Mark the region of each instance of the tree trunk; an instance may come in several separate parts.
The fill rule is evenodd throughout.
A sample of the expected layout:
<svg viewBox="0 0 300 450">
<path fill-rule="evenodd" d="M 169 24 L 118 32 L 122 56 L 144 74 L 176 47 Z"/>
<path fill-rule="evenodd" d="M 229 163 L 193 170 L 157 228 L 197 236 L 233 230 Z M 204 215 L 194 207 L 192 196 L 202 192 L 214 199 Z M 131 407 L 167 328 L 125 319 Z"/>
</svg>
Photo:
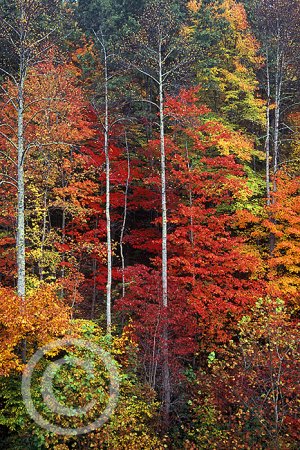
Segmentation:
<svg viewBox="0 0 300 450">
<path fill-rule="evenodd" d="M 62 214 L 62 244 L 65 244 L 66 236 L 66 216 L 65 207 L 63 207 Z M 63 251 L 62 256 L 62 261 L 61 276 L 63 282 L 65 278 L 65 251 Z M 64 287 L 62 287 L 61 290 L 61 298 L 64 298 Z M 65 202 L 65 197 L 64 200 Z"/>
<path fill-rule="evenodd" d="M 268 50 L 267 53 L 266 57 L 267 61 L 266 66 L 267 74 L 266 72 L 267 78 L 267 100 L 266 123 L 266 140 L 265 144 L 266 160 L 266 186 L 267 202 L 267 206 L 270 206 L 271 202 L 270 187 L 270 111 L 271 97 L 270 82 L 269 61 Z"/>
<path fill-rule="evenodd" d="M 20 37 L 20 55 L 19 76 L 18 89 L 17 118 L 17 130 L 18 146 L 17 163 L 17 184 L 18 188 L 17 199 L 17 252 L 17 293 L 20 300 L 22 313 L 25 313 L 26 278 L 25 232 L 25 192 L 24 169 L 25 152 L 24 133 L 24 89 L 27 65 L 25 54 L 25 44 L 26 34 L 24 30 L 24 6 L 22 2 L 20 13 L 21 22 Z M 21 356 L 23 363 L 26 363 L 27 357 L 27 343 L 25 339 L 22 342 Z"/>
<path fill-rule="evenodd" d="M 106 50 L 104 47 L 104 62 L 105 84 L 105 112 L 104 135 L 104 149 L 105 155 L 106 177 L 106 214 L 107 236 L 107 275 L 106 298 L 106 307 L 107 329 L 108 333 L 112 332 L 111 331 L 112 320 L 111 317 L 111 300 L 112 278 L 112 254 L 111 231 L 110 201 L 110 168 L 109 145 L 109 121 L 108 98 L 108 74 L 107 59 Z"/>
<path fill-rule="evenodd" d="M 17 176 L 18 184 L 18 194 L 17 217 L 17 291 L 18 295 L 24 304 L 25 298 L 25 196 L 24 173 L 24 99 L 24 70 L 23 65 L 21 62 L 20 73 L 20 80 L 18 90 L 18 172 Z"/>
<path fill-rule="evenodd" d="M 266 160 L 266 185 L 267 207 L 271 207 L 270 206 L 274 198 L 273 196 L 271 197 L 270 161 L 271 132 L 270 112 L 271 100 L 271 87 L 270 82 L 269 59 L 269 54 L 267 49 L 266 60 L 266 66 L 267 74 L 266 72 L 267 80 L 267 99 L 266 122 L 266 140 L 265 144 Z M 275 238 L 274 233 L 271 232 L 269 236 L 269 246 L 270 254 L 272 254 L 275 246 Z M 271 213 L 269 213 L 269 218 L 272 222 L 273 220 Z"/>
<path fill-rule="evenodd" d="M 283 58 L 281 54 L 279 41 L 277 47 L 276 75 L 275 80 L 275 110 L 274 115 L 275 113 L 274 126 L 274 159 L 273 163 L 274 179 L 274 188 L 275 186 L 274 192 L 276 192 L 276 183 L 275 176 L 277 172 L 278 168 L 279 156 L 279 131 L 280 121 L 281 101 L 282 79 L 283 73 L 282 75 L 283 67 Z M 277 38 L 280 39 L 280 36 Z"/>
<path fill-rule="evenodd" d="M 42 233 L 40 250 L 41 254 L 38 264 L 40 281 L 43 281 L 44 277 L 44 250 L 46 237 L 47 219 L 47 193 L 48 195 L 47 188 L 44 194 L 43 215 L 43 222 Z"/>
<path fill-rule="evenodd" d="M 130 171 L 130 158 L 128 146 L 127 135 L 125 131 L 125 142 L 127 161 L 127 175 L 124 196 L 124 211 L 123 220 L 120 237 L 120 252 L 122 269 L 122 298 L 126 297 L 125 296 L 125 262 L 123 248 L 123 242 L 124 236 L 127 217 L 128 192 L 129 191 Z"/>
<path fill-rule="evenodd" d="M 93 288 L 92 301 L 91 316 L 91 320 L 94 320 L 95 314 L 95 309 L 97 293 L 96 277 L 97 271 L 97 261 L 94 257 L 93 260 L 92 264 L 93 274 Z"/>
<path fill-rule="evenodd" d="M 164 428 L 168 429 L 170 412 L 171 394 L 170 381 L 169 360 L 168 337 L 168 266 L 167 243 L 167 211 L 166 188 L 166 166 L 165 143 L 165 129 L 163 83 L 162 52 L 161 44 L 160 42 L 159 55 L 159 101 L 160 123 L 160 141 L 161 163 L 161 192 L 162 214 L 162 302 L 164 323 L 163 328 L 163 347 L 162 351 L 163 357 L 163 365 L 162 369 L 163 383 L 163 410 Z"/>
<path fill-rule="evenodd" d="M 279 130 L 280 124 L 281 102 L 281 96 L 283 76 L 283 56 L 280 49 L 280 31 L 278 28 L 278 34 L 276 66 L 275 87 L 275 100 L 274 123 L 274 136 L 273 175 L 273 188 L 272 203 L 275 204 L 275 197 L 274 195 L 277 191 L 277 185 L 276 178 L 278 169 L 279 161 Z M 276 244 L 275 239 L 275 235 L 272 233 L 270 237 L 270 251 L 272 255 Z"/>
</svg>

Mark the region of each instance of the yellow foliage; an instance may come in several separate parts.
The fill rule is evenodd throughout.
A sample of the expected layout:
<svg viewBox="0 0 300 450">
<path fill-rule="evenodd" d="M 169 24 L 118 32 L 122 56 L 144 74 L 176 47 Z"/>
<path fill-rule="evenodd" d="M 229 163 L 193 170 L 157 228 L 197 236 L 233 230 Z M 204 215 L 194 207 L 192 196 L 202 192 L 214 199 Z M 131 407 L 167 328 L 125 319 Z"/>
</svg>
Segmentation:
<svg viewBox="0 0 300 450">
<path fill-rule="evenodd" d="M 0 352 L 1 356 L 0 363 L 0 375 L 4 376 L 8 376 L 11 371 L 19 371 L 23 369 L 20 352 L 20 346 L 25 340 L 29 354 L 33 345 L 42 345 L 52 340 L 54 337 L 64 335 L 69 325 L 70 313 L 70 309 L 63 304 L 57 297 L 53 287 L 45 285 L 39 289 L 32 292 L 28 295 L 24 301 L 20 299 L 12 289 L 0 287 Z"/>
<path fill-rule="evenodd" d="M 194 13 L 198 12 L 201 6 L 202 1 L 193 0 L 189 0 L 187 6 L 188 10 Z"/>
</svg>

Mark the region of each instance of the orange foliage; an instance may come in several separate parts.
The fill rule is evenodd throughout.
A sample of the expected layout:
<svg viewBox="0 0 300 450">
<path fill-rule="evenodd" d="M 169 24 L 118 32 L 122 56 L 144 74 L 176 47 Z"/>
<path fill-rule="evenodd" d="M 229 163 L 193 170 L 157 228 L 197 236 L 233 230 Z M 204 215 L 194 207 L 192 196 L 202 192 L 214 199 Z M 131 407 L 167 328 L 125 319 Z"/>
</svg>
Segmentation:
<svg viewBox="0 0 300 450">
<path fill-rule="evenodd" d="M 200 9 L 201 3 L 200 1 L 194 0 L 189 0 L 188 4 L 187 5 L 188 10 L 194 13 L 195 13 Z"/>
<path fill-rule="evenodd" d="M 234 0 L 224 0 L 223 5 L 225 9 L 224 14 L 224 15 L 236 30 L 245 30 L 248 28 L 249 24 L 248 24 L 246 12 L 244 6 L 240 3 L 238 3 Z"/>
<path fill-rule="evenodd" d="M 277 192 L 273 194 L 275 201 L 270 207 L 270 211 L 272 219 L 264 222 L 269 230 L 275 236 L 275 247 L 269 262 L 271 274 L 271 281 L 270 286 L 271 292 L 275 295 L 282 296 L 290 300 L 293 305 L 298 309 L 300 308 L 299 282 L 300 264 L 300 176 L 292 177 L 282 170 L 277 177 Z"/>
<path fill-rule="evenodd" d="M 41 289 L 31 292 L 26 299 L 25 303 L 21 304 L 19 298 L 12 289 L 0 287 L 0 351 L 1 355 L 0 364 L 0 376 L 7 376 L 14 370 L 21 371 L 23 367 L 20 354 L 20 349 L 22 342 L 26 341 L 27 348 L 30 352 L 31 345 L 42 345 L 50 341 L 54 337 L 64 335 L 69 325 L 70 313 L 70 309 L 63 304 L 58 298 L 53 288 L 48 285 L 44 285 Z"/>
<path fill-rule="evenodd" d="M 85 140 L 92 137 L 94 132 L 87 118 L 88 107 L 78 80 L 79 70 L 73 63 L 57 64 L 56 57 L 56 50 L 51 50 L 45 61 L 36 66 L 28 72 L 24 90 L 25 94 L 24 125 L 24 145 L 27 153 L 24 164 L 25 176 L 27 227 L 26 231 L 27 261 L 37 268 L 39 278 L 53 280 L 56 276 L 60 257 L 56 251 L 55 244 L 61 238 L 51 225 L 49 217 L 51 210 L 57 210 L 55 189 L 68 183 L 68 166 L 73 165 L 74 146 L 79 145 Z M 0 271 L 3 275 L 3 284 L 11 285 L 15 277 L 15 260 L 14 237 L 16 207 L 16 188 L 11 184 L 0 184 L 1 201 L 0 206 L 0 223 L 1 227 L 0 240 L 1 255 L 0 260 Z M 8 138 L 0 137 L 0 145 L 7 156 L 2 162 L 2 172 L 16 179 L 16 162 L 17 126 L 17 113 L 12 104 L 3 100 L 0 111 L 1 130 Z M 9 80 L 4 87 L 11 98 L 16 96 L 16 88 Z"/>
</svg>

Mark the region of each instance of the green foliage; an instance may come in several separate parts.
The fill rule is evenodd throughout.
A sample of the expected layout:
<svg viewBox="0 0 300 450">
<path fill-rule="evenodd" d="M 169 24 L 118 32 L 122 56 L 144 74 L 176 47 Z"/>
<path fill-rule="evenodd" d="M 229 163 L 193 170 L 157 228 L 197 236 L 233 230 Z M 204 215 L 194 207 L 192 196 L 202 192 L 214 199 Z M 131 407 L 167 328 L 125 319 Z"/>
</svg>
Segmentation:
<svg viewBox="0 0 300 450">
<path fill-rule="evenodd" d="M 3 407 L 0 417 L 0 424 L 11 430 L 5 444 L 10 448 L 21 448 L 22 443 L 27 442 L 27 449 L 66 448 L 70 445 L 74 448 L 83 448 L 130 449 L 155 449 L 163 448 L 155 434 L 153 428 L 157 419 L 158 407 L 154 392 L 148 387 L 139 383 L 135 374 L 128 365 L 135 346 L 130 334 L 125 332 L 120 338 L 104 334 L 93 322 L 83 321 L 78 321 L 73 323 L 73 336 L 82 339 L 86 339 L 108 352 L 116 359 L 120 376 L 121 389 L 117 409 L 112 417 L 102 428 L 87 435 L 76 437 L 60 437 L 42 429 L 29 419 L 22 400 L 19 375 L 1 379 L 0 390 L 0 396 Z M 44 402 L 41 392 L 41 376 L 53 358 L 53 355 L 46 358 L 37 366 L 32 383 L 32 395 L 36 409 L 52 423 L 71 428 L 84 426 L 87 422 L 95 420 L 99 417 L 105 408 L 108 400 L 107 390 L 109 382 L 108 374 L 101 360 L 87 349 L 72 347 L 64 352 L 65 364 L 55 373 L 53 387 L 56 399 L 63 405 L 72 408 L 85 405 L 92 400 L 96 400 L 96 406 L 85 416 L 77 416 L 69 418 L 53 413 Z M 88 360 L 92 371 L 90 372 L 76 365 L 76 358 Z"/>
<path fill-rule="evenodd" d="M 229 122 L 246 128 L 255 124 L 260 127 L 264 120 L 264 112 L 263 103 L 258 97 L 258 84 L 255 72 L 260 66 L 260 60 L 258 56 L 258 44 L 252 34 L 242 6 L 234 1 L 223 0 L 216 2 L 200 2 L 198 9 L 193 16 L 193 35 L 199 50 L 196 66 L 197 67 L 199 83 L 203 85 L 205 92 L 204 101 L 215 111 L 227 118 Z"/>
<path fill-rule="evenodd" d="M 185 431 L 185 439 L 182 447 L 188 450 L 194 450 L 199 449 L 216 450 L 220 448 L 220 444 L 226 442 L 228 437 L 228 432 L 225 430 L 220 421 L 220 415 L 215 407 L 211 402 L 209 398 L 205 398 L 202 404 L 197 404 L 197 402 L 191 402 L 191 407 L 194 417 L 191 421 L 192 426 Z M 198 392 L 201 396 L 201 391 Z"/>
<path fill-rule="evenodd" d="M 97 32 L 101 29 L 106 38 L 109 42 L 114 44 L 124 38 L 129 31 L 135 30 L 137 26 L 136 17 L 139 14 L 143 7 L 144 2 L 142 1 L 137 2 L 133 0 L 79 0 L 77 14 L 78 14 L 79 22 L 82 28 L 93 34 L 93 31 Z"/>
<path fill-rule="evenodd" d="M 264 182 L 259 174 L 250 167 L 245 165 L 244 169 L 247 175 L 247 188 L 243 192 L 241 191 L 239 196 L 236 200 L 236 209 L 247 210 L 258 217 L 263 215 L 263 208 L 261 196 L 264 188 Z"/>
</svg>

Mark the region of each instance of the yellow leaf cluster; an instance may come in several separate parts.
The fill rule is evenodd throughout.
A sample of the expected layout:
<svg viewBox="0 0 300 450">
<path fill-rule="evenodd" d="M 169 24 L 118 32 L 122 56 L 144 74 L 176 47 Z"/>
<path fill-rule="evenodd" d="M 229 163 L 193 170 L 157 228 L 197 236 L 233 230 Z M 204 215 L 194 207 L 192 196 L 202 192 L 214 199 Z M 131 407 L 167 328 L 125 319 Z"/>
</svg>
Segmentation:
<svg viewBox="0 0 300 450">
<path fill-rule="evenodd" d="M 23 366 L 21 359 L 21 351 L 22 343 L 26 342 L 26 346 L 29 353 L 33 351 L 34 346 L 45 344 L 55 337 L 64 335 L 69 325 L 70 311 L 58 298 L 53 287 L 45 285 L 29 294 L 25 300 L 20 299 L 12 289 L 0 287 L 0 355 L 0 375 L 4 376 L 8 376 L 11 371 L 22 370 Z"/>
</svg>

